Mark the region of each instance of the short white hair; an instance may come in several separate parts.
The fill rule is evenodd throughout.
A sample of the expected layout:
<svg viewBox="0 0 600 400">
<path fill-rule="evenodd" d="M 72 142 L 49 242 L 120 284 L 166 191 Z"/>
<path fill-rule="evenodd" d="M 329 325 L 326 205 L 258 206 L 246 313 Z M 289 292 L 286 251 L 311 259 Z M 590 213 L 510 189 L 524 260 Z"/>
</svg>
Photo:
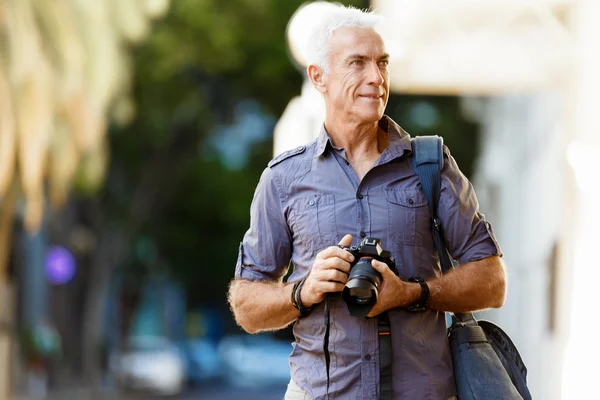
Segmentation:
<svg viewBox="0 0 600 400">
<path fill-rule="evenodd" d="M 329 53 L 330 47 L 329 40 L 335 30 L 345 27 L 354 27 L 375 29 L 382 21 L 382 17 L 372 12 L 365 11 L 349 6 L 344 6 L 336 3 L 332 8 L 327 10 L 314 25 L 310 33 L 306 51 L 308 65 L 314 64 L 329 72 Z"/>
</svg>

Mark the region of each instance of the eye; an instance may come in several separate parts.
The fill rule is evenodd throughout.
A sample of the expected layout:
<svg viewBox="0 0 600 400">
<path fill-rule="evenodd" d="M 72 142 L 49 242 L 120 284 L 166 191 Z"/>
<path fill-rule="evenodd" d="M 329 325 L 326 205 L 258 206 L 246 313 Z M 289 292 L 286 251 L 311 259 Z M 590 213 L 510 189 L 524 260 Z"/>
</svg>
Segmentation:
<svg viewBox="0 0 600 400">
<path fill-rule="evenodd" d="M 364 63 L 363 60 L 357 59 L 356 60 L 352 60 L 350 63 L 351 65 L 358 66 L 363 64 Z"/>
<path fill-rule="evenodd" d="M 388 60 L 382 60 L 377 63 L 381 66 L 388 66 L 389 62 Z"/>
</svg>

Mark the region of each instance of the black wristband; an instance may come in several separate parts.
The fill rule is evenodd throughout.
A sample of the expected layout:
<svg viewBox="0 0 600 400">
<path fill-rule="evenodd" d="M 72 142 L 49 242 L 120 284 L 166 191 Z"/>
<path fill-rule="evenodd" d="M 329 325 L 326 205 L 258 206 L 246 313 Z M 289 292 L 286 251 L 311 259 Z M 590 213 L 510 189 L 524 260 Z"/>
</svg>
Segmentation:
<svg viewBox="0 0 600 400">
<path fill-rule="evenodd" d="M 409 279 L 409 282 L 414 282 L 419 284 L 421 288 L 421 294 L 420 298 L 417 302 L 410 305 L 406 307 L 406 310 L 410 312 L 417 312 L 424 311 L 428 309 L 428 305 L 430 294 L 429 288 L 426 282 L 422 278 L 414 277 Z"/>
<path fill-rule="evenodd" d="M 292 303 L 295 308 L 300 312 L 300 316 L 302 317 L 306 316 L 314 309 L 315 305 L 307 308 L 303 304 L 301 300 L 301 290 L 306 278 L 296 282 L 293 287 L 292 292 Z"/>
<path fill-rule="evenodd" d="M 295 297 L 296 290 L 300 283 L 300 281 L 298 281 L 293 284 L 291 295 L 291 301 L 294 307 L 294 308 L 298 309 L 298 308 Z"/>
</svg>

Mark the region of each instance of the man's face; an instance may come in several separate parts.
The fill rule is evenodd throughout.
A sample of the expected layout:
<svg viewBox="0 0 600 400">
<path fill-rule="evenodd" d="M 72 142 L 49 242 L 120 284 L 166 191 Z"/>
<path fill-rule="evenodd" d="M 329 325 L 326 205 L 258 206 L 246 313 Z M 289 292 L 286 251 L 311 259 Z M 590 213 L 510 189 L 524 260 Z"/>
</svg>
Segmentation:
<svg viewBox="0 0 600 400">
<path fill-rule="evenodd" d="M 384 43 L 380 35 L 370 28 L 344 27 L 336 30 L 330 39 L 329 66 L 329 73 L 323 76 L 324 95 L 329 114 L 360 122 L 378 121 L 383 115 L 389 96 L 389 80 L 388 63 L 389 55 L 386 53 Z"/>
</svg>

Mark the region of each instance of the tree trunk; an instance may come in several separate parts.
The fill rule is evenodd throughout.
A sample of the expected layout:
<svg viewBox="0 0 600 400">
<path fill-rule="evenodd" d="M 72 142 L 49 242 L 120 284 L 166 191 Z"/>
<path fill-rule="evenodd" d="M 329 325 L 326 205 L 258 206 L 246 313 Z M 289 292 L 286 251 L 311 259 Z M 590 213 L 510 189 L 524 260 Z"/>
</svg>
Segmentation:
<svg viewBox="0 0 600 400">
<path fill-rule="evenodd" d="M 16 186 L 12 184 L 5 195 L 1 200 L 0 205 L 0 400 L 6 400 L 10 399 L 12 386 L 11 361 L 13 358 L 11 351 L 13 344 L 11 333 L 13 331 L 14 319 L 14 299 L 11 281 L 7 271 L 9 259 L 11 252 L 11 240 L 13 229 L 13 221 L 16 196 Z"/>
<path fill-rule="evenodd" d="M 92 388 L 96 389 L 100 386 L 102 374 L 101 367 L 102 363 L 101 350 L 103 345 L 104 315 L 106 299 L 105 295 L 114 269 L 123 260 L 126 255 L 127 244 L 128 240 L 120 233 L 105 228 L 101 231 L 96 249 L 90 263 L 89 289 L 83 315 L 83 362 L 84 374 L 88 383 Z"/>
</svg>

